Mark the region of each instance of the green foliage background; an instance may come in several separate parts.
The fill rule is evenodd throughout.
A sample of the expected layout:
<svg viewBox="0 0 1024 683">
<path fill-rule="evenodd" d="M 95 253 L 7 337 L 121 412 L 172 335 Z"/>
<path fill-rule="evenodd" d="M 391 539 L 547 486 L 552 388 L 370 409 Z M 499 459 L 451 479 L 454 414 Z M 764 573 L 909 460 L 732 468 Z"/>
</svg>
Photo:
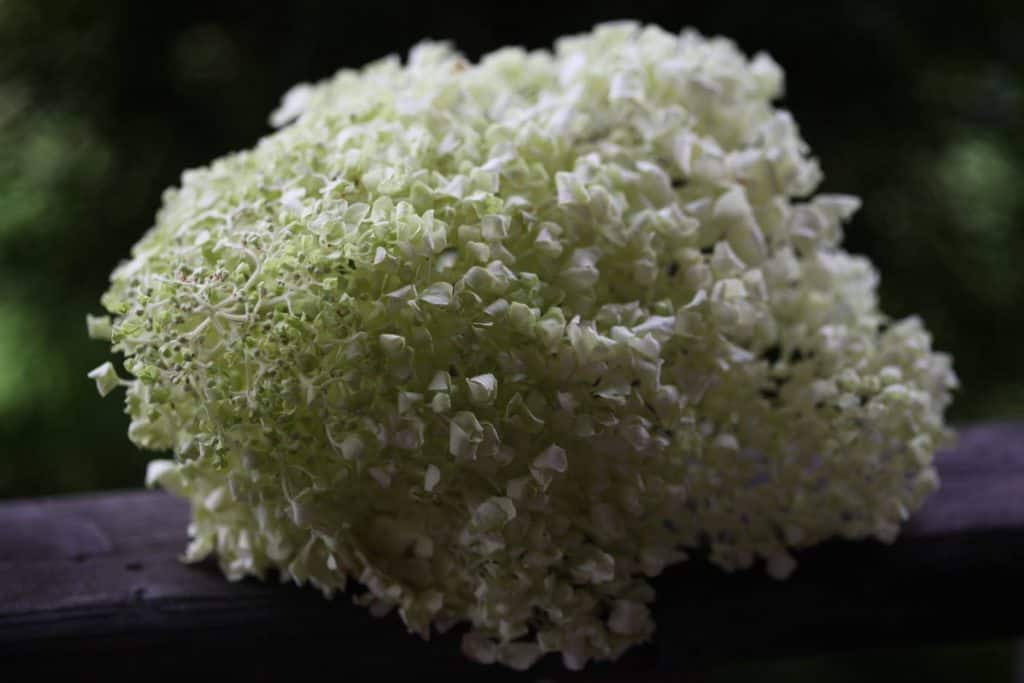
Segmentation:
<svg viewBox="0 0 1024 683">
<path fill-rule="evenodd" d="M 1023 5 L 983 1 L 959 8 L 955 16 L 937 14 L 934 3 L 820 3 L 800 10 L 724 1 L 712 5 L 595 3 L 544 11 L 494 6 L 441 10 L 427 2 L 410 5 L 293 2 L 287 5 L 177 2 L 164 6 L 136 2 L 0 0 L 0 498 L 140 485 L 145 459 L 126 440 L 127 421 L 118 398 L 99 399 L 84 374 L 107 356 L 104 345 L 85 338 L 84 315 L 96 311 L 109 271 L 151 223 L 164 188 L 176 182 L 182 170 L 252 143 L 269 130 L 266 118 L 287 86 L 408 47 L 423 36 L 451 38 L 473 58 L 506 42 L 545 47 L 556 36 L 627 14 L 671 28 L 687 25 L 736 38 L 745 51 L 767 50 L 785 67 L 789 83 L 786 100 L 827 172 L 824 190 L 858 193 L 866 205 L 847 235 L 850 249 L 871 255 L 882 272 L 882 307 L 897 316 L 918 312 L 933 330 L 938 348 L 952 352 L 964 386 L 950 416 L 957 421 L 1024 416 L 1024 356 L 1018 351 L 1024 320 L 1024 132 Z"/>
<path fill-rule="evenodd" d="M 882 307 L 895 316 L 919 313 L 933 332 L 937 347 L 953 353 L 963 385 L 950 416 L 955 422 L 1024 416 L 1024 263 L 1024 4 L 986 0 L 938 10 L 935 2 L 821 2 L 803 7 L 721 0 L 711 3 L 483 3 L 457 8 L 436 3 L 253 3 L 0 0 L 0 498 L 140 486 L 147 458 L 126 440 L 127 418 L 117 397 L 100 400 L 85 373 L 108 357 L 104 344 L 86 339 L 84 314 L 97 312 L 109 272 L 153 220 L 163 189 L 177 182 L 181 171 L 247 146 L 269 131 L 266 118 L 288 86 L 409 47 L 423 36 L 451 39 L 472 58 L 501 45 L 547 46 L 558 35 L 586 29 L 598 21 L 631 16 L 672 29 L 686 25 L 735 38 L 746 52 L 768 50 L 788 72 L 786 100 L 827 173 L 824 190 L 859 194 L 865 205 L 848 233 L 847 247 L 870 256 L 882 272 Z M 934 681 L 1011 680 L 1015 647 L 1006 642 L 736 665 L 709 674 L 703 680 L 859 680 L 889 676 Z"/>
</svg>

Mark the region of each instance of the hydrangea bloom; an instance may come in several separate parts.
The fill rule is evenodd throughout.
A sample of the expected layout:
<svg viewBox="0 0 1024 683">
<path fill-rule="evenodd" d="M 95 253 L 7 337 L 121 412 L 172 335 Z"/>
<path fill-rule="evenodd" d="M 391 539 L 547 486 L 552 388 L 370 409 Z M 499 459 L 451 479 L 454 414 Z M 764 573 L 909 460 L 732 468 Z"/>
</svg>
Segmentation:
<svg viewBox="0 0 1024 683">
<path fill-rule="evenodd" d="M 192 501 L 191 561 L 215 554 L 230 579 L 271 571 L 332 595 L 351 577 L 366 589 L 357 599 L 379 614 L 395 608 L 410 630 L 421 635 L 467 622 L 464 651 L 478 661 L 526 668 L 545 652 L 560 652 L 568 668 L 615 657 L 652 634 L 650 578 L 705 545 L 713 562 L 730 572 L 760 563 L 780 579 L 795 568 L 789 550 L 831 537 L 894 539 L 901 523 L 938 485 L 932 453 L 950 435 L 942 420 L 956 376 L 916 318 L 891 323 L 876 307 L 877 275 L 868 261 L 841 250 L 842 225 L 859 206 L 852 196 L 812 195 L 822 176 L 791 116 L 770 104 L 782 91 L 782 71 L 767 55 L 745 58 L 730 41 L 618 22 L 557 42 L 554 52 L 499 49 L 473 66 L 445 44 L 423 43 L 404 64 L 392 57 L 289 92 L 271 121 L 281 128 L 254 147 L 185 174 L 101 301 L 114 318 L 90 318 L 89 329 L 126 356 L 127 381 L 107 363 L 92 373 L 103 393 L 125 384 L 130 438 L 142 448 L 172 450 L 176 459 L 153 462 L 148 479 Z"/>
</svg>

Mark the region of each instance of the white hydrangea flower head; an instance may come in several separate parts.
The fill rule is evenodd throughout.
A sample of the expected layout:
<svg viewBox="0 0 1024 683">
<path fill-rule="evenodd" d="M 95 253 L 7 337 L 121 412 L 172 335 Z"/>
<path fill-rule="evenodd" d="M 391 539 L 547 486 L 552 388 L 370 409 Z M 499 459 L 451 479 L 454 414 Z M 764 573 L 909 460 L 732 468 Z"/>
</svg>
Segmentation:
<svg viewBox="0 0 1024 683">
<path fill-rule="evenodd" d="M 462 647 L 476 661 L 528 668 L 544 653 L 559 652 L 570 669 L 613 658 L 653 635 L 651 578 L 701 546 L 727 572 L 762 564 L 780 579 L 796 566 L 790 551 L 832 537 L 893 539 L 904 521 L 938 485 L 932 454 L 951 436 L 942 419 L 956 381 L 948 356 L 935 353 L 920 320 L 889 321 L 877 308 L 877 274 L 866 259 L 841 250 L 842 226 L 858 208 L 857 198 L 812 194 L 823 176 L 790 115 L 771 104 L 782 90 L 783 72 L 766 54 L 748 60 L 729 40 L 617 22 L 557 42 L 553 52 L 503 48 L 472 65 L 446 44 L 421 43 L 404 64 L 392 57 L 291 91 L 271 119 L 280 129 L 250 149 L 185 173 L 180 187 L 168 190 L 156 223 L 115 271 L 102 302 L 113 318 L 90 318 L 89 328 L 126 357 L 127 381 L 106 364 L 92 374 L 103 393 L 125 384 L 132 442 L 176 456 L 153 463 L 148 478 L 192 502 L 190 560 L 215 554 L 228 577 L 280 575 L 332 595 L 353 578 L 365 589 L 358 599 L 379 614 L 395 608 L 410 630 L 422 636 L 460 622 L 470 626 Z"/>
</svg>

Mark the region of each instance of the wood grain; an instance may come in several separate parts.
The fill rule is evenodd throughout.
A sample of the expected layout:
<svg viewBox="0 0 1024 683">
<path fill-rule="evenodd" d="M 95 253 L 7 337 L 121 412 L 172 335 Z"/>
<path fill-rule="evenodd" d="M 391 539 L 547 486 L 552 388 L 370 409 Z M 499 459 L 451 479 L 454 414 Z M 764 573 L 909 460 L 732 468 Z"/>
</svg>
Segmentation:
<svg viewBox="0 0 1024 683">
<path fill-rule="evenodd" d="M 229 584 L 211 564 L 185 565 L 177 559 L 186 544 L 187 506 L 159 492 L 133 491 L 0 503 L 0 657 L 7 666 L 31 666 L 34 672 L 74 672 L 80 678 L 159 674 L 198 676 L 228 671 L 241 680 L 274 680 L 311 666 L 328 678 L 359 680 L 430 679 L 437 676 L 519 680 L 583 679 L 564 672 L 558 659 L 549 656 L 525 677 L 501 668 L 472 665 L 459 654 L 457 633 L 426 642 L 407 634 L 396 615 L 377 620 L 343 596 L 328 602 L 312 589 L 253 580 Z M 757 570 L 728 575 L 698 559 L 670 570 L 655 581 L 657 638 L 616 663 L 588 668 L 585 680 L 677 680 L 677 674 L 736 659 L 892 645 L 1024 635 L 1024 424 L 982 424 L 962 430 L 957 446 L 937 458 L 943 487 L 909 523 L 898 541 L 889 547 L 873 542 L 830 542 L 801 553 L 799 570 L 788 581 L 776 582 Z"/>
</svg>

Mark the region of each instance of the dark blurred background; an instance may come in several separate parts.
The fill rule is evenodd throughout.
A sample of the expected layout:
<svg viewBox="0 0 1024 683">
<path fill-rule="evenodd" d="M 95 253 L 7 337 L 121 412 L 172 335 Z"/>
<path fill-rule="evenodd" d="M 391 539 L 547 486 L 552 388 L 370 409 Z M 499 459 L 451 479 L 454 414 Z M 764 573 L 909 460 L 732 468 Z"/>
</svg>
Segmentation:
<svg viewBox="0 0 1024 683">
<path fill-rule="evenodd" d="M 0 498 L 139 485 L 146 457 L 129 444 L 120 397 L 100 400 L 85 373 L 109 356 L 104 344 L 86 339 L 84 316 L 101 311 L 98 302 L 110 271 L 152 222 L 164 188 L 177 183 L 182 171 L 252 144 L 269 131 L 268 116 L 288 87 L 395 52 L 403 54 L 422 37 L 451 39 L 472 59 L 507 43 L 542 48 L 562 34 L 583 31 L 600 21 L 631 16 L 675 31 L 684 26 L 733 37 L 745 52 L 768 51 L 787 69 L 787 91 L 782 105 L 792 110 L 827 174 L 823 190 L 854 193 L 864 198 L 864 208 L 848 231 L 847 248 L 870 255 L 882 272 L 882 307 L 896 317 L 919 312 L 933 331 L 937 347 L 953 353 L 963 385 L 950 415 L 955 422 L 1024 415 L 1024 360 L 1018 335 L 1024 323 L 1024 151 L 1024 2 L 962 2 L 943 12 L 932 2 L 826 2 L 788 10 L 776 3 L 549 3 L 545 4 L 483 3 L 461 7 L 421 2 L 245 3 L 0 0 Z"/>
<path fill-rule="evenodd" d="M 435 7 L 430 3 L 253 3 L 0 0 L 0 498 L 139 485 L 145 458 L 126 439 L 127 420 L 117 395 L 101 401 L 84 374 L 109 356 L 105 344 L 86 339 L 84 316 L 97 312 L 108 274 L 153 220 L 163 189 L 178 182 L 181 171 L 250 145 L 269 131 L 268 116 L 288 86 L 408 48 L 423 37 L 451 39 L 472 59 L 505 44 L 546 47 L 560 34 L 583 31 L 600 21 L 630 16 L 675 30 L 685 25 L 734 38 L 745 52 L 768 51 L 787 69 L 787 92 L 782 105 L 792 110 L 828 176 L 822 189 L 858 194 L 865 206 L 848 231 L 847 248 L 870 255 L 882 272 L 882 307 L 895 316 L 920 313 L 934 334 L 937 348 L 953 352 L 963 385 L 950 415 L 955 422 L 1024 415 L 1024 359 L 1017 334 L 1024 324 L 1024 155 L 1024 3 L 979 2 L 940 13 L 933 2 L 825 3 L 786 11 L 774 3 L 611 3 L 524 5 L 504 3 Z"/>
<path fill-rule="evenodd" d="M 584 31 L 599 21 L 625 17 L 731 36 L 747 54 L 768 50 L 787 71 L 784 106 L 792 111 L 827 173 L 823 190 L 859 194 L 865 206 L 848 232 L 847 248 L 870 256 L 882 272 L 882 307 L 896 317 L 919 312 L 933 332 L 937 348 L 953 353 L 963 385 L 950 415 L 955 422 L 1024 416 L 1024 357 L 1019 336 L 1024 325 L 1024 175 L 1024 2 L 958 2 L 941 12 L 935 2 L 822 2 L 800 8 L 765 2 L 528 4 L 488 2 L 462 7 L 423 2 L 243 3 L 0 0 L 0 498 L 139 486 L 146 458 L 126 440 L 127 419 L 117 395 L 101 401 L 85 373 L 108 357 L 106 345 L 86 338 L 85 313 L 97 313 L 109 272 L 153 221 L 163 189 L 178 182 L 181 171 L 251 144 L 269 131 L 268 116 L 287 87 L 394 52 L 403 54 L 421 37 L 452 39 L 471 59 L 505 44 L 545 47 L 561 34 Z M 901 654 L 915 679 L 982 680 L 1002 679 L 1013 677 L 1013 648 L 1003 643 Z M 891 657 L 878 653 L 848 660 L 802 661 L 792 666 L 845 682 L 891 666 Z M 772 669 L 738 669 L 719 680 L 749 680 L 767 677 Z M 780 664 L 779 681 L 794 673 Z"/>
</svg>

